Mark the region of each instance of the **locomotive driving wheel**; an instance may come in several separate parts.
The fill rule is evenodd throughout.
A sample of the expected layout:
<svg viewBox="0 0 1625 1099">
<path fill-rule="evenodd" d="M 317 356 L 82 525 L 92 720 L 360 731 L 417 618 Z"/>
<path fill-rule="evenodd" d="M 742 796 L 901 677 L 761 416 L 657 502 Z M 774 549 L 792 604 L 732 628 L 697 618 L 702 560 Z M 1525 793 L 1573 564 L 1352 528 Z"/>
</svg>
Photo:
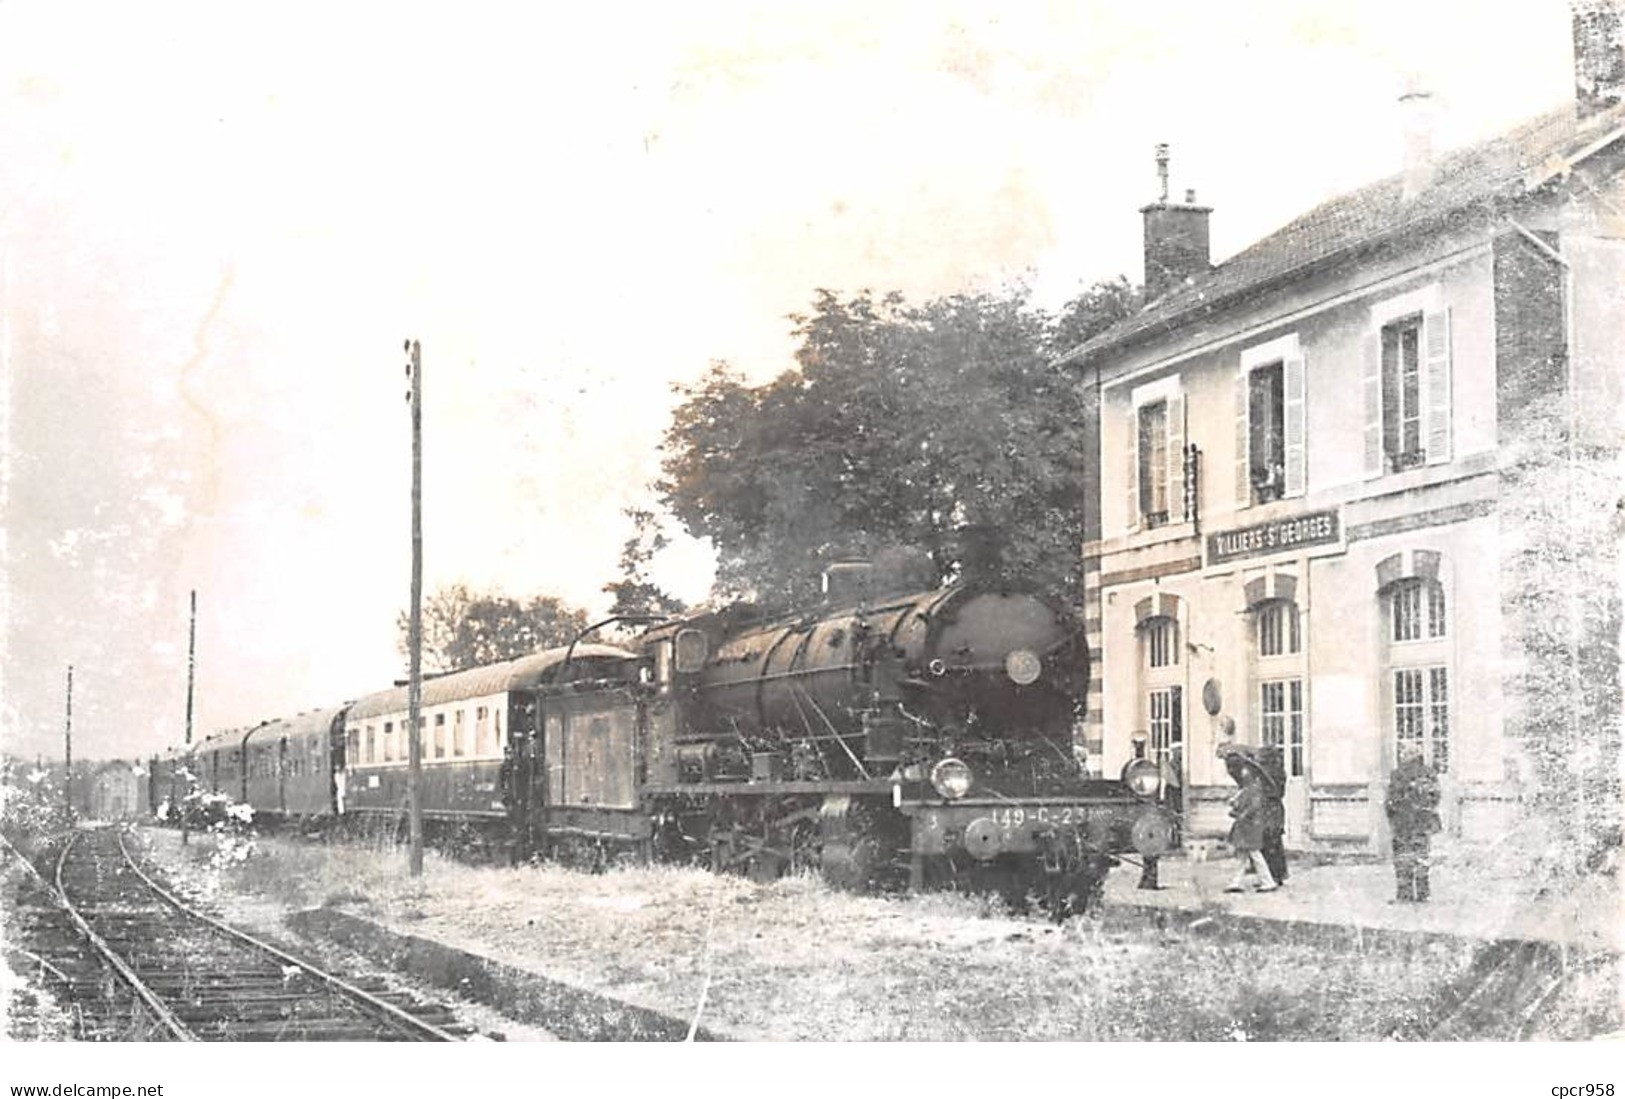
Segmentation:
<svg viewBox="0 0 1625 1099">
<path fill-rule="evenodd" d="M 812 867 L 818 858 L 817 810 L 794 799 L 764 798 L 736 808 L 734 812 L 713 822 L 709 835 L 710 865 L 714 871 L 740 873 L 754 881 L 765 882 Z"/>
<path fill-rule="evenodd" d="M 884 807 L 854 798 L 839 796 L 827 798 L 820 810 L 821 853 L 820 864 L 824 878 L 839 889 L 861 891 L 876 887 L 886 888 L 900 885 L 906 873 L 906 828 Z"/>
</svg>

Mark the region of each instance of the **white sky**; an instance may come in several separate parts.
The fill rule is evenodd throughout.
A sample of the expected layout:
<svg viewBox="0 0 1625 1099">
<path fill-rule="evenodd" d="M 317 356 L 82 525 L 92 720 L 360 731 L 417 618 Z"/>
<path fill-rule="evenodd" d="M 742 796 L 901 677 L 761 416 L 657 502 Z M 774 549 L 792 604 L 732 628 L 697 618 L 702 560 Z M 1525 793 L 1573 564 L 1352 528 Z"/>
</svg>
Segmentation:
<svg viewBox="0 0 1625 1099">
<path fill-rule="evenodd" d="M 393 619 L 408 597 L 409 440 L 400 344 L 413 334 L 426 349 L 426 588 L 458 580 L 602 607 L 626 528 L 619 509 L 646 501 L 675 382 L 693 380 L 716 358 L 764 378 L 790 365 L 787 314 L 806 307 L 816 287 L 936 293 L 1027 275 L 1052 306 L 1096 278 L 1140 274 L 1138 206 L 1155 196 L 1152 145 L 1172 143 L 1174 187 L 1213 205 L 1214 258 L 1222 258 L 1320 200 L 1398 168 L 1395 95 L 1414 72 L 1440 96 L 1443 146 L 1484 136 L 1571 95 L 1569 19 L 1561 0 L 1499 5 L 1400 2 L 847 3 L 574 5 L 543 16 L 522 5 L 91 4 L 14 0 L 0 5 L 0 353 L 4 362 L 5 634 L 1 736 L 12 752 L 59 752 L 65 665 L 76 664 L 75 755 L 143 754 L 180 738 L 184 711 L 187 589 L 200 590 L 197 728 L 202 732 L 329 704 L 386 686 L 400 670 Z M 690 545 L 666 562 L 666 581 L 692 600 L 704 594 L 709 558 Z"/>
</svg>

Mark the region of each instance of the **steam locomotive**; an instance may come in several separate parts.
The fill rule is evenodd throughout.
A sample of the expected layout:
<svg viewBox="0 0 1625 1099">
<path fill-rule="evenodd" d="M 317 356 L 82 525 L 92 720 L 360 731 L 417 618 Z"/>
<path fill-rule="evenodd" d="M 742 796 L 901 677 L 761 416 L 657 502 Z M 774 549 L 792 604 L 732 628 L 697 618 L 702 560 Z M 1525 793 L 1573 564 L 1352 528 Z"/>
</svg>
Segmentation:
<svg viewBox="0 0 1625 1099">
<path fill-rule="evenodd" d="M 423 816 L 441 827 L 478 825 L 501 832 L 516 852 L 598 862 L 620 854 L 692 862 L 761 879 L 806 869 L 849 889 L 945 887 L 1000 891 L 1017 901 L 1035 892 L 1058 912 L 1089 903 L 1117 856 L 1157 856 L 1176 843 L 1175 820 L 1158 805 L 1156 766 L 1132 764 L 1116 781 L 1086 777 L 1074 754 L 1072 728 L 1083 704 L 1089 659 L 1081 632 L 1062 613 L 1034 595 L 967 583 L 902 595 L 875 594 L 861 565 L 827 573 L 828 595 L 817 609 L 778 618 L 741 606 L 657 625 L 626 647 L 582 643 L 425 680 L 420 711 Z M 397 686 L 331 710 L 213 737 L 193 750 L 153 762 L 153 803 L 177 796 L 183 768 L 206 786 L 250 804 L 258 816 L 375 821 L 391 827 L 405 818 L 408 730 L 407 690 Z"/>
</svg>

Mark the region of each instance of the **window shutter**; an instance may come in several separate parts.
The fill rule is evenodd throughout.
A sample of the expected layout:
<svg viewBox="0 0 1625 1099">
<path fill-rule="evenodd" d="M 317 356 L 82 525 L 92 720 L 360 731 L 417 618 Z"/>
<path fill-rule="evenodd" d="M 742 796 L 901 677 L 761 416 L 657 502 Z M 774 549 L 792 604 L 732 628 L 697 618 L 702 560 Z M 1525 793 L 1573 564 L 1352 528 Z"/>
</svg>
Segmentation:
<svg viewBox="0 0 1625 1099">
<path fill-rule="evenodd" d="M 1365 414 L 1364 471 L 1367 478 L 1380 476 L 1384 471 L 1382 404 L 1382 336 L 1380 328 L 1369 333 L 1365 341 L 1365 357 L 1363 382 Z"/>
<path fill-rule="evenodd" d="M 1140 463 L 1139 446 L 1140 424 L 1138 407 L 1129 410 L 1125 469 L 1127 494 L 1125 516 L 1125 529 L 1131 532 L 1139 528 L 1139 489 L 1138 478 Z"/>
<path fill-rule="evenodd" d="M 1238 372 L 1236 386 L 1236 480 L 1235 484 L 1236 502 L 1239 508 L 1247 507 L 1251 502 L 1250 465 L 1249 384 L 1249 371 L 1244 368 Z"/>
<path fill-rule="evenodd" d="M 1170 522 L 1189 520 L 1185 511 L 1185 483 L 1184 454 L 1186 433 L 1185 416 L 1185 400 L 1182 394 L 1174 394 L 1167 401 L 1167 444 L 1168 448 L 1166 469 L 1168 481 L 1167 508 Z"/>
<path fill-rule="evenodd" d="M 1285 495 L 1290 497 L 1303 495 L 1306 489 L 1306 437 L 1305 360 L 1300 354 L 1286 359 L 1283 364 L 1284 412 L 1283 419 L 1285 451 Z"/>
<path fill-rule="evenodd" d="M 1423 370 L 1424 399 L 1423 404 L 1426 458 L 1427 465 L 1448 462 L 1451 456 L 1451 340 L 1448 308 L 1425 314 L 1423 325 L 1423 348 L 1425 359 Z"/>
</svg>

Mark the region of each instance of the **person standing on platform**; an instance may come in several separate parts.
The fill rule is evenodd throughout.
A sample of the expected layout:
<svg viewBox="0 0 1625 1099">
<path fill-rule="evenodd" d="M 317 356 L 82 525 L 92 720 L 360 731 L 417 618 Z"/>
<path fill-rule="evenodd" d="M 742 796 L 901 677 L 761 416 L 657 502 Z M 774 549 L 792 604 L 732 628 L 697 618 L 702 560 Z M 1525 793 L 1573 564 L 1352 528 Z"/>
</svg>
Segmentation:
<svg viewBox="0 0 1625 1099">
<path fill-rule="evenodd" d="M 1437 775 L 1425 761 L 1419 743 L 1402 743 L 1399 748 L 1399 764 L 1390 778 L 1385 804 L 1385 808 L 1392 834 L 1392 846 L 1397 888 L 1395 902 L 1420 903 L 1428 900 L 1430 891 L 1429 874 L 1431 836 L 1442 828 L 1439 815 L 1440 789 Z"/>
<path fill-rule="evenodd" d="M 1266 806 L 1261 852 L 1277 885 L 1285 884 L 1288 875 L 1287 860 L 1284 845 L 1285 812 L 1284 795 L 1286 784 L 1286 773 L 1281 749 L 1277 747 L 1265 747 L 1260 752 L 1259 761 L 1267 781 L 1264 787 Z"/>
<path fill-rule="evenodd" d="M 1238 751 L 1233 751 L 1225 756 L 1227 770 L 1240 787 L 1230 804 L 1230 814 L 1233 819 L 1229 840 L 1239 862 L 1235 877 L 1225 891 L 1231 893 L 1244 892 L 1249 877 L 1255 878 L 1258 892 L 1271 892 L 1278 887 L 1261 853 L 1266 813 L 1265 776 L 1257 762 Z"/>
</svg>

